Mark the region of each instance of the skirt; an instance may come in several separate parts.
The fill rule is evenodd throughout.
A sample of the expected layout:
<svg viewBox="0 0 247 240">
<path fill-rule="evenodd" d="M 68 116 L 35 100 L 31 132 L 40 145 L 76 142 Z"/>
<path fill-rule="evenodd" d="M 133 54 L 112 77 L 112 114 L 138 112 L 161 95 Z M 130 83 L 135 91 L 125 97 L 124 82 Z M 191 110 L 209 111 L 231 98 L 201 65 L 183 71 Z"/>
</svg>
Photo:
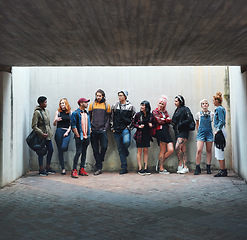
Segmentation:
<svg viewBox="0 0 247 240">
<path fill-rule="evenodd" d="M 161 142 L 163 142 L 168 143 L 173 142 L 169 132 L 169 128 L 167 126 L 163 126 L 163 128 L 159 130 L 156 131 L 157 140 L 158 144 Z"/>
</svg>

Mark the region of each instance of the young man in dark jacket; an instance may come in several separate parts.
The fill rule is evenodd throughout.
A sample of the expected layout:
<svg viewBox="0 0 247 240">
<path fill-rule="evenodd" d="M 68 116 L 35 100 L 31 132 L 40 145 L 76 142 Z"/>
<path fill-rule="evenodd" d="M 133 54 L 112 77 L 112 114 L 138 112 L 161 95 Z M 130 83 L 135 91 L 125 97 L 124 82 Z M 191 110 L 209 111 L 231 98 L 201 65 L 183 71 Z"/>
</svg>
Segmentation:
<svg viewBox="0 0 247 240">
<path fill-rule="evenodd" d="M 115 139 L 116 140 L 120 158 L 121 162 L 121 166 L 122 170 L 121 169 L 120 174 L 124 174 L 128 173 L 127 166 L 127 157 L 129 154 L 128 148 L 130 145 L 130 136 L 131 138 L 130 128 L 133 117 L 135 113 L 135 110 L 133 106 L 127 99 L 128 93 L 126 90 L 123 90 L 118 92 L 118 94 L 119 102 L 118 102 L 112 106 L 111 125 L 111 130 L 113 131 Z"/>
<path fill-rule="evenodd" d="M 102 173 L 103 162 L 108 145 L 108 141 L 107 130 L 109 126 L 109 122 L 111 113 L 110 105 L 106 103 L 105 94 L 105 92 L 101 89 L 99 89 L 95 94 L 96 98 L 94 102 L 90 104 L 89 108 L 89 112 L 91 123 L 92 132 L 91 133 L 91 143 L 93 150 L 94 157 L 96 162 L 96 170 L 94 174 L 94 175 L 98 175 Z M 99 145 L 101 149 L 100 151 L 99 149 Z"/>
</svg>

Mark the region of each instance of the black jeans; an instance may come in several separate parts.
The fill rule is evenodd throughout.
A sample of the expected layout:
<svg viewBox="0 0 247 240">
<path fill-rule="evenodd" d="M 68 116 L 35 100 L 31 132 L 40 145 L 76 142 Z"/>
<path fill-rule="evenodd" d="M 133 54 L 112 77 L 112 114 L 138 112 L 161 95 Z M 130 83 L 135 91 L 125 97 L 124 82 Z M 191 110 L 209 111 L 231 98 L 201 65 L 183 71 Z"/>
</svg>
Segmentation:
<svg viewBox="0 0 247 240">
<path fill-rule="evenodd" d="M 104 160 L 105 154 L 107 150 L 108 145 L 108 141 L 107 132 L 105 131 L 92 131 L 91 136 L 91 143 L 93 151 L 94 156 L 96 163 L 95 165 L 97 170 L 102 169 L 102 163 Z M 101 150 L 99 150 L 99 145 L 101 148 Z"/>
<path fill-rule="evenodd" d="M 86 159 L 86 156 L 87 148 L 89 144 L 90 140 L 89 138 L 81 140 L 80 138 L 75 138 L 76 149 L 76 153 L 74 157 L 73 169 L 77 169 L 78 160 L 81 154 L 81 159 L 80 168 L 84 168 Z"/>
<path fill-rule="evenodd" d="M 53 154 L 53 148 L 52 141 L 50 140 L 46 140 L 46 144 L 45 142 L 48 151 L 47 154 L 47 160 L 46 165 L 50 165 L 52 156 Z M 43 166 L 43 156 L 39 155 L 38 154 L 39 167 Z"/>
</svg>

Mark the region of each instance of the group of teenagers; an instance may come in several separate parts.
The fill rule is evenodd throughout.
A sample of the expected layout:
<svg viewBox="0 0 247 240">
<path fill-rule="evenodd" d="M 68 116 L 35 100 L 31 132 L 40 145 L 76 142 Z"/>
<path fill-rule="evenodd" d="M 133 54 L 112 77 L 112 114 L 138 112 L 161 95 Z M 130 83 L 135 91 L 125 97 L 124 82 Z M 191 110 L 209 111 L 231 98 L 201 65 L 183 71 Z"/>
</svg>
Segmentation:
<svg viewBox="0 0 247 240">
<path fill-rule="evenodd" d="M 182 174 L 188 173 L 189 169 L 187 164 L 186 143 L 189 137 L 190 130 L 189 125 L 194 119 L 189 108 L 185 106 L 185 101 L 183 96 L 179 95 L 175 96 L 174 103 L 176 108 L 171 119 L 166 109 L 167 103 L 167 97 L 163 96 L 159 99 L 157 107 L 152 111 L 149 101 L 142 101 L 140 104 L 140 111 L 136 112 L 134 107 L 128 100 L 128 93 L 125 89 L 118 92 L 118 102 L 112 106 L 107 103 L 105 93 L 102 89 L 98 89 L 95 94 L 95 100 L 88 106 L 90 100 L 83 98 L 78 99 L 78 108 L 73 112 L 67 99 L 63 97 L 59 102 L 59 106 L 54 118 L 53 125 L 56 126 L 55 139 L 58 151 L 58 157 L 61 167 L 61 174 L 66 175 L 64 154 L 68 149 L 72 131 L 74 135 L 76 151 L 73 161 L 73 168 L 71 172 L 71 178 L 78 178 L 78 175 L 88 176 L 85 167 L 87 149 L 90 142 L 92 147 L 95 160 L 95 168 L 94 175 L 98 175 L 102 173 L 103 164 L 108 146 L 108 142 L 107 129 L 110 128 L 114 135 L 116 141 L 121 163 L 121 170 L 119 174 L 124 174 L 128 173 L 127 160 L 129 153 L 128 149 L 131 143 L 131 130 L 136 127 L 136 131 L 133 137 L 136 142 L 137 152 L 138 174 L 143 175 L 150 175 L 151 173 L 148 168 L 148 149 L 153 138 L 156 137 L 160 150 L 155 170 L 161 174 L 170 174 L 164 167 L 164 163 L 174 151 L 173 139 L 171 138 L 169 125 L 172 125 L 176 140 L 175 149 L 178 159 L 177 173 Z M 199 175 L 201 172 L 200 164 L 203 147 L 205 142 L 207 157 L 207 174 L 211 174 L 212 146 L 215 141 L 215 156 L 219 161 L 220 171 L 213 177 L 223 177 L 227 176 L 227 171 L 225 163 L 224 149 L 226 145 L 226 132 L 225 127 L 226 112 L 222 104 L 222 95 L 219 91 L 213 98 L 213 103 L 216 108 L 214 112 L 209 110 L 209 103 L 206 99 L 200 100 L 201 110 L 195 116 L 197 132 L 197 142 L 196 165 L 195 175 Z M 52 138 L 53 133 L 51 128 L 49 111 L 47 109 L 47 98 L 44 96 L 40 96 L 32 117 L 32 129 L 39 135 L 40 139 L 45 139 L 45 143 L 47 150 L 47 160 L 45 169 L 43 166 L 43 155 L 38 153 L 39 169 L 39 175 L 44 176 L 56 173 L 50 166 L 53 153 Z M 80 157 L 80 167 L 78 171 L 78 163 Z M 214 125 L 214 131 L 212 127 L 212 121 Z"/>
</svg>

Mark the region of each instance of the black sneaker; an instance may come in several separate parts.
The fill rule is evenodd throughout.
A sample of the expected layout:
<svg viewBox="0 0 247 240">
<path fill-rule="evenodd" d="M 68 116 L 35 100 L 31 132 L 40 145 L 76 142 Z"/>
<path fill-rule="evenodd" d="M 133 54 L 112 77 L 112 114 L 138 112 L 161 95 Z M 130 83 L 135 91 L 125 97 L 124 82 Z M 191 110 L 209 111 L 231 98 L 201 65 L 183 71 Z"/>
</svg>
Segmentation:
<svg viewBox="0 0 247 240">
<path fill-rule="evenodd" d="M 215 175 L 213 176 L 216 177 L 227 177 L 227 169 L 223 169 L 223 170 L 220 169 L 218 173 Z"/>
<path fill-rule="evenodd" d="M 102 174 L 102 170 L 101 169 L 97 169 L 99 170 L 95 171 L 94 175 L 98 175 Z"/>
<path fill-rule="evenodd" d="M 48 174 L 44 169 L 43 171 L 39 171 L 39 175 L 42 176 L 47 176 Z"/>
<path fill-rule="evenodd" d="M 138 170 L 138 174 L 141 175 L 145 176 L 143 175 L 145 175 L 145 171 L 142 169 L 140 170 Z"/>
<path fill-rule="evenodd" d="M 128 172 L 128 170 L 126 169 L 122 169 L 119 174 L 122 175 L 123 174 L 127 174 Z"/>
<path fill-rule="evenodd" d="M 145 174 L 147 175 L 151 175 L 151 173 L 148 169 L 144 169 Z"/>
<path fill-rule="evenodd" d="M 46 169 L 46 172 L 49 174 L 55 174 L 57 172 L 55 171 L 51 168 L 48 169 Z"/>
</svg>

